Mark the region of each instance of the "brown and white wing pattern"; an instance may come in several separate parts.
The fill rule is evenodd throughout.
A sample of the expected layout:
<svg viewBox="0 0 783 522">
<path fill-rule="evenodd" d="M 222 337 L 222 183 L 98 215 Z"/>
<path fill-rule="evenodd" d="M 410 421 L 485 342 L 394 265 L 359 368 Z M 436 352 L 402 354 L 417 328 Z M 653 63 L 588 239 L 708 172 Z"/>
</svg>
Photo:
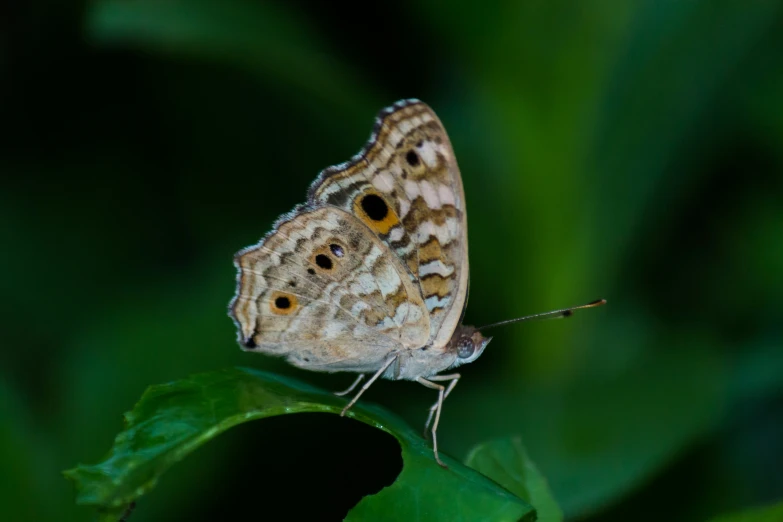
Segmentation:
<svg viewBox="0 0 783 522">
<path fill-rule="evenodd" d="M 380 112 L 370 139 L 362 151 L 350 161 L 324 170 L 311 186 L 308 201 L 311 206 L 329 205 L 340 208 L 356 216 L 405 263 L 411 280 L 418 284 L 429 315 L 429 344 L 440 349 L 447 344 L 460 320 L 467 296 L 468 279 L 467 230 L 464 193 L 459 170 L 447 133 L 436 114 L 425 104 L 417 100 L 404 100 Z"/>
<path fill-rule="evenodd" d="M 258 244 L 239 252 L 234 258 L 238 271 L 236 296 L 230 305 L 230 314 L 239 328 L 240 343 L 248 350 L 286 357 L 291 364 L 311 370 L 364 372 L 376 370 L 393 350 L 421 347 L 426 344 L 430 331 L 429 317 L 419 289 L 410 279 L 406 268 L 393 252 L 355 216 L 338 208 L 323 206 L 315 208 L 299 207 L 278 222 L 271 233 Z"/>
</svg>

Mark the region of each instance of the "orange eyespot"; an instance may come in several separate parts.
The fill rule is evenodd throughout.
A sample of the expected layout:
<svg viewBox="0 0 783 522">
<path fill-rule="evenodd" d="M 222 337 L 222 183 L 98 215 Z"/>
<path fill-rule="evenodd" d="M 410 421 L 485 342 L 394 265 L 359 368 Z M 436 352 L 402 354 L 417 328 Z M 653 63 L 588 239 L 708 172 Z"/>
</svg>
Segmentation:
<svg viewBox="0 0 783 522">
<path fill-rule="evenodd" d="M 341 262 L 345 257 L 348 250 L 341 240 L 332 237 L 327 243 L 316 249 L 312 253 L 310 257 L 310 262 L 322 273 L 328 273 L 336 269 Z M 311 275 L 315 273 L 315 268 L 311 267 L 308 271 Z"/>
<path fill-rule="evenodd" d="M 271 296 L 270 301 L 270 308 L 273 313 L 281 315 L 288 315 L 295 311 L 298 305 L 297 299 L 295 295 L 279 291 L 275 291 Z"/>
<path fill-rule="evenodd" d="M 366 191 L 359 195 L 354 201 L 354 213 L 366 224 L 374 231 L 379 234 L 388 234 L 391 229 L 400 223 L 399 219 L 394 210 L 390 207 L 382 196 L 376 192 L 372 191 Z"/>
</svg>

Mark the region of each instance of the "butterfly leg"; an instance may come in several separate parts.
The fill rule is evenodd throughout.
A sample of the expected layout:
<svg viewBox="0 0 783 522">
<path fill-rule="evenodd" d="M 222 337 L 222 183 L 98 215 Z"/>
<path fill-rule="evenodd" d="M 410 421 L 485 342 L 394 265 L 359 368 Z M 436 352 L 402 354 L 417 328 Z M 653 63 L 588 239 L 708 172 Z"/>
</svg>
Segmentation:
<svg viewBox="0 0 783 522">
<path fill-rule="evenodd" d="M 445 397 L 445 393 L 446 387 L 440 384 L 435 383 L 421 377 L 419 377 L 415 380 L 421 384 L 429 388 L 438 390 L 439 394 L 438 401 L 435 406 L 434 422 L 433 423 L 431 432 L 433 441 L 433 450 L 436 462 L 441 466 L 448 469 L 448 466 L 440 460 L 437 447 L 437 437 L 436 433 L 442 408 L 442 404 Z"/>
<path fill-rule="evenodd" d="M 359 374 L 358 376 L 348 389 L 338 392 L 332 392 L 337 396 L 342 396 L 346 395 L 355 389 L 356 386 L 364 379 L 365 375 L 366 374 Z"/>
<path fill-rule="evenodd" d="M 345 416 L 346 412 L 357 402 L 359 398 L 370 386 L 374 382 L 384 373 L 393 362 L 397 359 L 398 355 L 396 353 L 387 359 L 379 370 L 363 385 L 359 391 L 342 411 L 340 415 Z"/>
<path fill-rule="evenodd" d="M 430 381 L 451 381 L 445 391 L 443 399 L 447 398 L 456 385 L 461 376 L 459 373 L 430 377 Z M 437 402 L 430 408 L 428 417 L 424 429 L 424 438 L 428 438 L 428 429 L 440 402 Z"/>
</svg>

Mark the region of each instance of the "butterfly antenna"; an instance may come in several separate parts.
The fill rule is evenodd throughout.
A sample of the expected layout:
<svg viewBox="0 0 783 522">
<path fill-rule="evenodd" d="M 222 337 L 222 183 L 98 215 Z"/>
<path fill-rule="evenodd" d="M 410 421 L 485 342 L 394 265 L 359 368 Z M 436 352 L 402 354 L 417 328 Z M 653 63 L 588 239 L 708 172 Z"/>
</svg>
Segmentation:
<svg viewBox="0 0 783 522">
<path fill-rule="evenodd" d="M 570 317 L 577 310 L 597 307 L 606 304 L 606 299 L 600 299 L 590 303 L 578 306 L 531 315 L 490 324 L 478 328 L 479 331 L 503 325 L 521 322 L 536 320 L 557 319 Z"/>
</svg>

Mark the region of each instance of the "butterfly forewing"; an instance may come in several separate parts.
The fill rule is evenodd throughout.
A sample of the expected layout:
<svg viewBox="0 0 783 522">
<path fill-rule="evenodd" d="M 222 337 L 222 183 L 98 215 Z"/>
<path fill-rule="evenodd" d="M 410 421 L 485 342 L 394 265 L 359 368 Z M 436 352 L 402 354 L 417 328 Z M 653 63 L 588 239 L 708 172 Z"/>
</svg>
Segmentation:
<svg viewBox="0 0 783 522">
<path fill-rule="evenodd" d="M 407 268 L 409 277 L 417 283 L 429 314 L 430 328 L 428 343 L 436 348 L 443 348 L 451 337 L 460 319 L 467 295 L 468 267 L 466 219 L 463 188 L 457 163 L 446 131 L 435 113 L 425 104 L 416 100 L 405 100 L 381 112 L 370 140 L 363 150 L 349 162 L 326 169 L 311 187 L 309 201 L 310 205 L 326 205 L 339 207 L 354 215 L 400 258 Z"/>
</svg>

